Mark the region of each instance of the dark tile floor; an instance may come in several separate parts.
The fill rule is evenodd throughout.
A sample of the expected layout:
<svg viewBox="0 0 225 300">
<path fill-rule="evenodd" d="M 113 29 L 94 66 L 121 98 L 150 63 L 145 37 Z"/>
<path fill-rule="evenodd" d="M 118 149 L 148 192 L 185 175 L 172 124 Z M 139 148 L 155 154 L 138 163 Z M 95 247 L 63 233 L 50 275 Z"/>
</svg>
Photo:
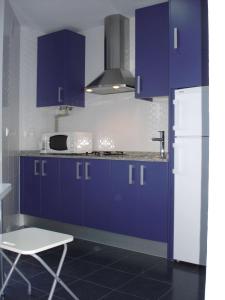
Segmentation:
<svg viewBox="0 0 225 300">
<path fill-rule="evenodd" d="M 62 278 L 81 300 L 153 300 L 204 300 L 205 272 L 204 268 L 191 265 L 172 262 L 164 259 L 107 246 L 85 241 L 77 240 L 73 243 L 69 244 L 68 249 L 67 257 L 62 270 Z M 6 291 L 5 299 L 10 300 L 47 299 L 52 282 L 52 277 L 40 266 L 38 262 L 29 256 L 24 256 L 18 266 L 30 280 L 32 284 L 33 290 L 32 296 L 28 296 L 26 287 L 19 277 L 15 274 Z M 45 252 L 40 256 L 55 270 L 58 264 L 62 251 L 62 246 Z M 73 299 L 58 284 L 53 300 Z M 5 267 L 7 270 L 7 265 L 5 262 Z"/>
</svg>

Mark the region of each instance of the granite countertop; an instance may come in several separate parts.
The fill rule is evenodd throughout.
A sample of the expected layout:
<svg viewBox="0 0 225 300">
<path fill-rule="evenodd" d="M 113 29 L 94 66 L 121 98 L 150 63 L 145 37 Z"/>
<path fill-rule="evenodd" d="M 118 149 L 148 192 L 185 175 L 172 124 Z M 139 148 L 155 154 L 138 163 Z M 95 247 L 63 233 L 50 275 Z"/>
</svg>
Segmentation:
<svg viewBox="0 0 225 300">
<path fill-rule="evenodd" d="M 168 157 L 167 153 L 165 159 L 161 159 L 159 153 L 155 152 L 126 152 L 125 151 L 123 155 L 113 155 L 97 156 L 93 154 L 84 155 L 76 154 L 70 155 L 72 154 L 47 154 L 41 153 L 38 151 L 21 151 L 19 156 L 26 156 L 47 157 L 68 158 L 73 158 L 92 159 L 96 159 L 117 160 L 122 160 L 147 161 L 166 162 L 168 161 Z"/>
</svg>

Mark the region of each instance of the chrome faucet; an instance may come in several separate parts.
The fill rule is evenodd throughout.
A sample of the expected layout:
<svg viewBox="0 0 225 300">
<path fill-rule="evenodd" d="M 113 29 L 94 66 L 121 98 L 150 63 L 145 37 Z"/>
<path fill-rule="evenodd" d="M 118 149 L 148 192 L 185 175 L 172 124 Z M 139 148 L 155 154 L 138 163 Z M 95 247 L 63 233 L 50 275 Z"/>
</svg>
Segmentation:
<svg viewBox="0 0 225 300">
<path fill-rule="evenodd" d="M 159 141 L 160 143 L 160 155 L 161 159 L 164 159 L 165 157 L 165 131 L 159 131 L 160 135 L 160 137 L 158 138 L 152 138 L 152 141 Z"/>
</svg>

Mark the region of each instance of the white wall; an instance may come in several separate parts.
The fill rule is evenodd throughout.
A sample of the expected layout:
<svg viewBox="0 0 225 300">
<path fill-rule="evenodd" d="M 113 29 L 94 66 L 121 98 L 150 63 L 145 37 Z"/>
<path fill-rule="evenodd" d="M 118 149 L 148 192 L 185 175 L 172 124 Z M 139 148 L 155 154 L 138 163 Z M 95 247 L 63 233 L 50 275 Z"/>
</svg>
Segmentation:
<svg viewBox="0 0 225 300">
<path fill-rule="evenodd" d="M 20 121 L 20 149 L 26 149 L 33 150 L 38 149 L 41 136 L 42 133 L 50 131 L 53 131 L 54 125 L 53 120 L 54 112 L 57 110 L 53 108 L 36 108 L 36 93 L 37 71 L 37 36 L 44 34 L 21 26 L 20 53 Z"/>
<path fill-rule="evenodd" d="M 135 99 L 133 93 L 102 96 L 86 94 L 86 108 L 74 108 L 70 116 L 59 120 L 59 129 L 62 131 L 90 131 L 94 133 L 95 143 L 95 150 L 98 150 L 98 141 L 101 139 L 111 139 L 114 146 L 114 150 L 139 151 L 159 151 L 159 142 L 151 142 L 151 138 L 158 135 L 157 130 L 163 130 L 168 131 L 168 101 L 167 97 L 158 99 L 152 103 Z M 20 113 L 21 117 L 20 126 L 20 149 L 38 149 L 38 143 L 40 139 L 41 133 L 53 130 L 54 114 L 57 110 L 53 108 L 36 108 L 36 66 L 37 44 L 36 37 L 42 33 L 32 31 L 27 28 L 22 28 L 21 35 L 21 56 L 20 73 L 21 77 L 20 92 Z M 86 84 L 90 82 L 104 70 L 104 27 L 101 26 L 82 33 L 86 36 Z M 134 74 L 134 24 L 134 17 L 131 21 L 131 51 L 130 68 Z"/>
<path fill-rule="evenodd" d="M 225 250 L 225 216 L 225 196 L 224 179 L 225 161 L 223 155 L 225 147 L 224 132 L 225 100 L 224 76 L 225 62 L 224 58 L 225 48 L 225 43 L 221 43 L 221 36 L 223 33 L 225 26 L 224 10 L 221 5 L 221 1 L 217 0 L 209 0 L 209 57 L 210 101 L 209 109 L 210 113 L 210 130 L 209 171 L 209 194 L 208 227 L 208 239 L 207 262 L 206 295 L 205 299 L 208 300 L 225 298 L 224 283 L 224 278 L 225 262 L 224 258 Z"/>
<path fill-rule="evenodd" d="M 4 27 L 4 8 L 5 2 L 4 0 L 0 0 L 0 182 L 2 182 L 2 95 L 3 93 L 2 88 L 2 84 L 3 66 L 3 45 Z"/>
<path fill-rule="evenodd" d="M 8 1 L 5 1 L 4 20 L 3 60 L 3 86 L 2 109 L 2 181 L 7 182 L 12 184 L 12 191 L 7 198 L 3 203 L 4 225 L 8 231 L 9 230 L 16 226 L 17 221 L 19 200 L 18 201 L 19 191 L 19 161 L 18 157 L 19 145 L 19 82 L 20 38 L 20 26 Z"/>
</svg>

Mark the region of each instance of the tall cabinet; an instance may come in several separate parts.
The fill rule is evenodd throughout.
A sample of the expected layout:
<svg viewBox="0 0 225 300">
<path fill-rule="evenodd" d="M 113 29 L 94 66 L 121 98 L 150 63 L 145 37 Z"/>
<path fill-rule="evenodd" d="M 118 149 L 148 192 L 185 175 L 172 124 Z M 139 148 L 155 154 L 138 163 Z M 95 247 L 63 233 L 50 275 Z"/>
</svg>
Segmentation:
<svg viewBox="0 0 225 300">
<path fill-rule="evenodd" d="M 174 177 L 172 173 L 174 166 L 174 160 L 180 160 L 180 154 L 176 151 L 175 158 L 173 145 L 174 141 L 174 133 L 173 129 L 174 123 L 174 98 L 175 90 L 178 89 L 191 88 L 201 86 L 208 86 L 209 82 L 208 69 L 208 0 L 169 0 L 169 39 L 170 43 L 169 58 L 169 85 L 170 89 L 169 108 L 169 150 L 170 154 L 169 167 L 169 184 L 170 188 L 169 207 L 169 228 L 168 233 L 169 237 L 168 250 L 168 256 L 173 259 L 174 255 Z M 194 152 L 190 150 L 189 157 L 195 156 Z M 186 117 L 192 118 L 192 116 L 186 113 Z M 181 222 L 185 222 L 184 218 Z M 179 231 L 179 227 L 175 229 Z M 190 98 L 185 100 L 190 101 Z M 208 114 L 204 113 L 205 117 Z M 204 173 L 204 171 L 200 170 L 199 171 Z M 190 182 L 190 185 L 195 183 Z M 186 163 L 187 158 L 184 162 Z"/>
</svg>

